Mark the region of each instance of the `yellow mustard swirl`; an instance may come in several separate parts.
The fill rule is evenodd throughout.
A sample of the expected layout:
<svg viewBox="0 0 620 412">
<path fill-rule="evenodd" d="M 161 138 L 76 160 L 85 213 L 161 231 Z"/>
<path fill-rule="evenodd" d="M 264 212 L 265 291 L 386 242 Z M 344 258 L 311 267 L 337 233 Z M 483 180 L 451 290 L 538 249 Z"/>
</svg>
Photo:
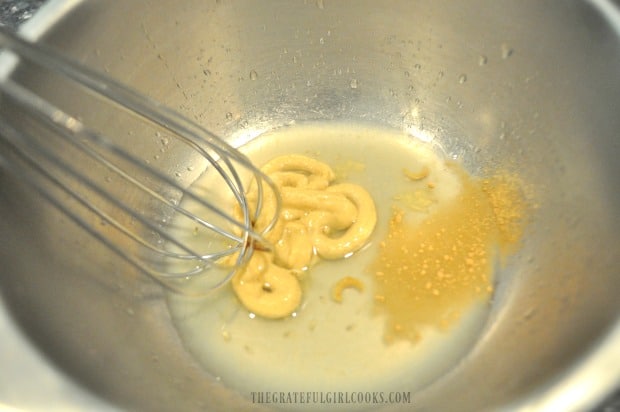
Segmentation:
<svg viewBox="0 0 620 412">
<path fill-rule="evenodd" d="M 335 178 L 334 172 L 327 164 L 306 156 L 293 154 L 275 158 L 262 167 L 262 171 L 274 181 L 281 196 L 281 210 L 276 225 L 267 235 L 267 239 L 273 246 L 271 251 L 255 251 L 246 266 L 236 273 L 232 280 L 233 290 L 243 305 L 256 315 L 268 318 L 283 318 L 294 312 L 301 302 L 302 292 L 298 276 L 318 258 L 332 260 L 344 258 L 357 251 L 365 245 L 376 225 L 376 211 L 373 199 L 363 187 L 350 183 L 331 184 Z M 259 230 L 265 227 L 269 216 L 273 216 L 276 209 L 276 200 L 274 194 L 264 193 L 261 213 L 254 227 Z M 253 184 L 246 198 L 256 208 L 257 190 Z"/>
</svg>

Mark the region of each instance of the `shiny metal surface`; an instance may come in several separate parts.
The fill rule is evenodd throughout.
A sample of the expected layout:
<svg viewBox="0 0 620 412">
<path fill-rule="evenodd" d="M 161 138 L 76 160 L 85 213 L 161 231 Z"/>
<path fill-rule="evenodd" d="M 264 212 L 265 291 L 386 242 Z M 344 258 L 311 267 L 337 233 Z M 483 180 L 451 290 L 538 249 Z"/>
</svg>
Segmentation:
<svg viewBox="0 0 620 412">
<path fill-rule="evenodd" d="M 27 78 L 45 79 L 71 98 L 66 107 L 59 93 L 41 95 L 21 83 L 17 74 L 0 79 L 0 97 L 2 104 L 0 114 L 0 143 L 6 170 L 12 170 L 23 183 L 29 183 L 47 200 L 85 230 L 155 281 L 172 290 L 197 296 L 203 295 L 227 282 L 235 272 L 234 267 L 219 276 L 209 272 L 219 260 L 234 256 L 236 266 L 243 266 L 251 255 L 255 242 L 264 242 L 263 234 L 273 227 L 277 218 L 266 216 L 268 224 L 260 234 L 250 224 L 258 219 L 259 212 L 251 212 L 246 195 L 245 176 L 251 175 L 259 188 L 255 209 L 261 211 L 264 192 L 276 193 L 273 183 L 240 152 L 196 123 L 164 108 L 158 103 L 111 79 L 51 50 L 0 27 L 0 49 L 19 63 L 18 72 L 28 72 Z M 175 152 L 192 164 L 183 170 L 191 176 L 182 178 L 181 173 L 169 167 L 161 168 L 151 166 L 135 141 L 150 145 L 162 145 L 161 151 Z M 217 177 L 213 184 L 222 187 L 234 201 L 240 217 L 233 216 L 233 211 L 223 207 L 213 195 L 187 184 L 199 176 L 206 167 L 215 170 Z M 184 221 L 220 240 L 200 245 L 191 245 L 171 232 L 169 221 Z M 200 206 L 195 213 L 180 204 L 179 199 L 194 201 Z M 127 139 L 119 140 L 117 135 L 129 135 Z"/>
<path fill-rule="evenodd" d="M 498 163 L 518 170 L 537 195 L 537 206 L 522 250 L 502 273 L 491 318 L 473 351 L 449 374 L 411 399 L 418 410 L 582 410 L 593 406 L 619 383 L 620 377 L 619 264 L 620 200 L 617 179 L 620 174 L 620 117 L 620 45 L 612 2 L 473 1 L 461 4 L 431 1 L 273 1 L 260 3 L 228 0 L 208 2 L 186 1 L 83 2 L 42 40 L 89 65 L 105 68 L 111 75 L 170 105 L 236 144 L 274 127 L 302 121 L 351 121 L 402 129 L 419 138 L 439 142 L 449 154 L 462 160 L 474 172 Z M 2 298 L 12 316 L 47 357 L 64 372 L 105 400 L 104 404 L 139 410 L 219 410 L 252 407 L 238 394 L 231 393 L 203 372 L 185 351 L 171 325 L 161 290 L 102 248 L 8 174 L 0 172 L 0 250 Z M 183 163 L 187 160 L 171 154 L 160 157 L 160 162 Z M 53 86 L 38 78 L 37 85 L 43 92 L 54 92 Z M 144 156 L 152 157 L 158 148 L 144 147 Z"/>
</svg>

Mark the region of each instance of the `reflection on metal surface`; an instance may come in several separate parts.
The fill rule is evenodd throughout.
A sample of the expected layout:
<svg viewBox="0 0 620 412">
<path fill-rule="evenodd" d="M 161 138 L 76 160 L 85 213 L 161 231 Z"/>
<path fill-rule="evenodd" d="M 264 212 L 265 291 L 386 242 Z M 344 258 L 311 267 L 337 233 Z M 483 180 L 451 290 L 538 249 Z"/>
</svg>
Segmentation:
<svg viewBox="0 0 620 412">
<path fill-rule="evenodd" d="M 585 0 L 594 6 L 601 14 L 605 18 L 609 24 L 615 31 L 618 36 L 620 36 L 620 5 L 616 4 L 610 0 Z"/>
<path fill-rule="evenodd" d="M 20 332 L 0 300 L 0 335 L 2 339 L 0 346 L 0 363 L 2 367 L 0 371 L 0 411 L 52 410 L 75 411 L 95 410 L 103 412 L 115 410 L 88 393 L 51 364 L 45 357 L 28 342 L 28 338 Z"/>
<path fill-rule="evenodd" d="M 354 8 L 344 1 L 321 2 L 321 8 L 310 3 L 263 2 L 261 8 L 251 7 L 251 1 L 186 2 L 138 1 L 127 2 L 89 2 L 76 19 L 67 16 L 64 29 L 48 39 L 94 65 L 105 65 L 112 73 L 221 132 L 245 140 L 264 130 L 291 122 L 339 120 L 375 123 L 416 134 L 427 131 L 423 139 L 441 140 L 449 155 L 459 156 L 475 168 L 479 161 L 506 161 L 538 183 L 545 198 L 539 210 L 540 221 L 519 262 L 506 273 L 506 282 L 499 285 L 497 311 L 474 356 L 438 385 L 440 392 L 416 395 L 416 405 L 433 405 L 459 397 L 459 407 L 473 409 L 482 402 L 532 409 L 545 405 L 587 409 L 612 387 L 619 369 L 611 363 L 593 380 L 590 368 L 600 369 L 599 355 L 609 360 L 608 344 L 618 343 L 612 331 L 618 317 L 618 249 L 609 246 L 618 243 L 620 194 L 611 189 L 617 186 L 620 90 L 617 10 L 613 2 L 519 1 L 472 0 L 466 4 L 429 1 L 356 1 Z M 72 373 L 97 388 L 116 401 L 131 399 L 136 405 L 161 407 L 172 399 L 199 410 L 215 399 L 227 402 L 232 398 L 193 370 L 190 361 L 170 349 L 176 347 L 163 322 L 153 322 L 165 313 L 153 309 L 153 299 L 131 282 L 121 279 L 108 261 L 103 286 L 89 285 L 75 268 L 89 268 L 84 263 L 52 258 L 41 264 L 23 256 L 19 263 L 5 255 L 6 263 L 18 267 L 55 269 L 49 273 L 2 273 L 3 295 L 25 327 L 44 329 L 37 343 Z M 18 255 L 20 242 L 49 240 L 47 227 L 59 231 L 65 228 L 47 215 L 36 221 L 47 225 L 29 234 L 11 222 L 0 220 L 0 226 L 17 234 L 6 247 Z M 96 356 L 80 352 L 85 345 L 99 349 Z M 559 396 L 552 400 L 533 386 Z M 76 246 L 61 237 L 50 249 L 58 244 Z M 150 161 L 161 153 L 146 149 Z M 411 107 L 419 107 L 418 118 L 411 116 Z M 101 37 L 101 28 L 116 27 Z M 40 289 L 53 290 L 55 300 Z M 116 375 L 110 366 L 122 367 Z"/>
</svg>

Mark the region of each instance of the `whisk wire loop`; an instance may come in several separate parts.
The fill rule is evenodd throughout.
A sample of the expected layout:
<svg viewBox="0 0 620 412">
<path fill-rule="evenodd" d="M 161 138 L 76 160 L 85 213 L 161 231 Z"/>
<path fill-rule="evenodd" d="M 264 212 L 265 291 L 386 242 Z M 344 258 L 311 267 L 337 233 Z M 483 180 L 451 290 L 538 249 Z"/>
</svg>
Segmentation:
<svg viewBox="0 0 620 412">
<path fill-rule="evenodd" d="M 11 149 L 11 155 L 0 155 L 18 177 L 27 182 L 74 221 L 132 264 L 167 286 L 171 286 L 170 280 L 191 280 L 209 276 L 211 267 L 226 256 L 234 258 L 237 267 L 243 265 L 251 255 L 255 244 L 269 247 L 263 236 L 275 225 L 279 210 L 271 217 L 266 227 L 255 231 L 253 224 L 262 212 L 262 199 L 266 191 L 272 191 L 279 206 L 280 201 L 275 185 L 239 151 L 198 124 L 118 82 L 66 58 L 41 45 L 29 42 L 0 27 L 0 50 L 18 57 L 18 68 L 27 62 L 70 83 L 76 100 L 82 97 L 75 90 L 103 102 L 105 110 L 115 110 L 159 135 L 163 132 L 192 156 L 200 158 L 206 175 L 216 176 L 216 187 L 202 192 L 172 176 L 169 170 L 158 169 L 117 141 L 105 127 L 97 127 L 93 124 L 16 81 L 10 76 L 0 79 L 0 105 L 10 110 L 0 112 L 0 142 Z M 203 245 L 175 232 L 163 222 L 172 222 L 183 219 L 210 235 L 204 243 L 209 245 L 208 250 L 200 251 Z M 138 191 L 146 200 L 138 206 L 121 189 L 113 190 L 101 180 L 101 176 L 83 169 L 88 162 L 114 175 L 134 197 Z M 215 288 L 227 281 L 235 273 L 233 268 L 205 283 Z M 251 205 L 245 195 L 249 179 L 256 181 L 258 197 Z M 116 230 L 113 235 L 94 225 L 92 215 Z M 165 210 L 169 216 L 162 221 L 157 219 L 157 211 Z M 212 199 L 208 193 L 216 190 L 227 194 Z M 233 207 L 241 211 L 241 218 L 232 212 Z M 124 247 L 127 240 L 133 242 L 133 247 Z M 67 195 L 74 201 L 70 205 L 65 199 Z M 81 164 L 72 157 L 80 156 Z M 83 216 L 85 209 L 92 217 Z"/>
</svg>

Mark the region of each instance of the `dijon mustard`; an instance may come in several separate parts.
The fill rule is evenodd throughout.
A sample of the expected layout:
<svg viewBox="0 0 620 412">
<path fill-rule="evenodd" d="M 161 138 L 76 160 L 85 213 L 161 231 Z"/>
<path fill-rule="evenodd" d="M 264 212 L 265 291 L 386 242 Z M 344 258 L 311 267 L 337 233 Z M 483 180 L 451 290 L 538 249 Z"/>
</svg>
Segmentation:
<svg viewBox="0 0 620 412">
<path fill-rule="evenodd" d="M 232 279 L 233 290 L 240 301 L 249 311 L 266 318 L 283 318 L 294 312 L 301 302 L 302 293 L 298 275 L 309 267 L 317 259 L 335 260 L 346 257 L 363 247 L 374 230 L 376 223 L 376 211 L 373 199 L 363 187 L 348 183 L 333 184 L 336 175 L 328 165 L 310 157 L 295 154 L 276 157 L 260 168 L 276 185 L 281 197 L 281 209 L 276 225 L 266 236 L 273 247 L 271 252 L 255 251 L 247 264 Z M 276 202 L 273 194 L 266 194 L 263 203 L 261 216 L 273 216 L 276 212 Z M 256 230 L 260 230 L 267 223 L 258 218 Z M 256 203 L 257 193 L 250 191 L 248 199 Z"/>
</svg>

